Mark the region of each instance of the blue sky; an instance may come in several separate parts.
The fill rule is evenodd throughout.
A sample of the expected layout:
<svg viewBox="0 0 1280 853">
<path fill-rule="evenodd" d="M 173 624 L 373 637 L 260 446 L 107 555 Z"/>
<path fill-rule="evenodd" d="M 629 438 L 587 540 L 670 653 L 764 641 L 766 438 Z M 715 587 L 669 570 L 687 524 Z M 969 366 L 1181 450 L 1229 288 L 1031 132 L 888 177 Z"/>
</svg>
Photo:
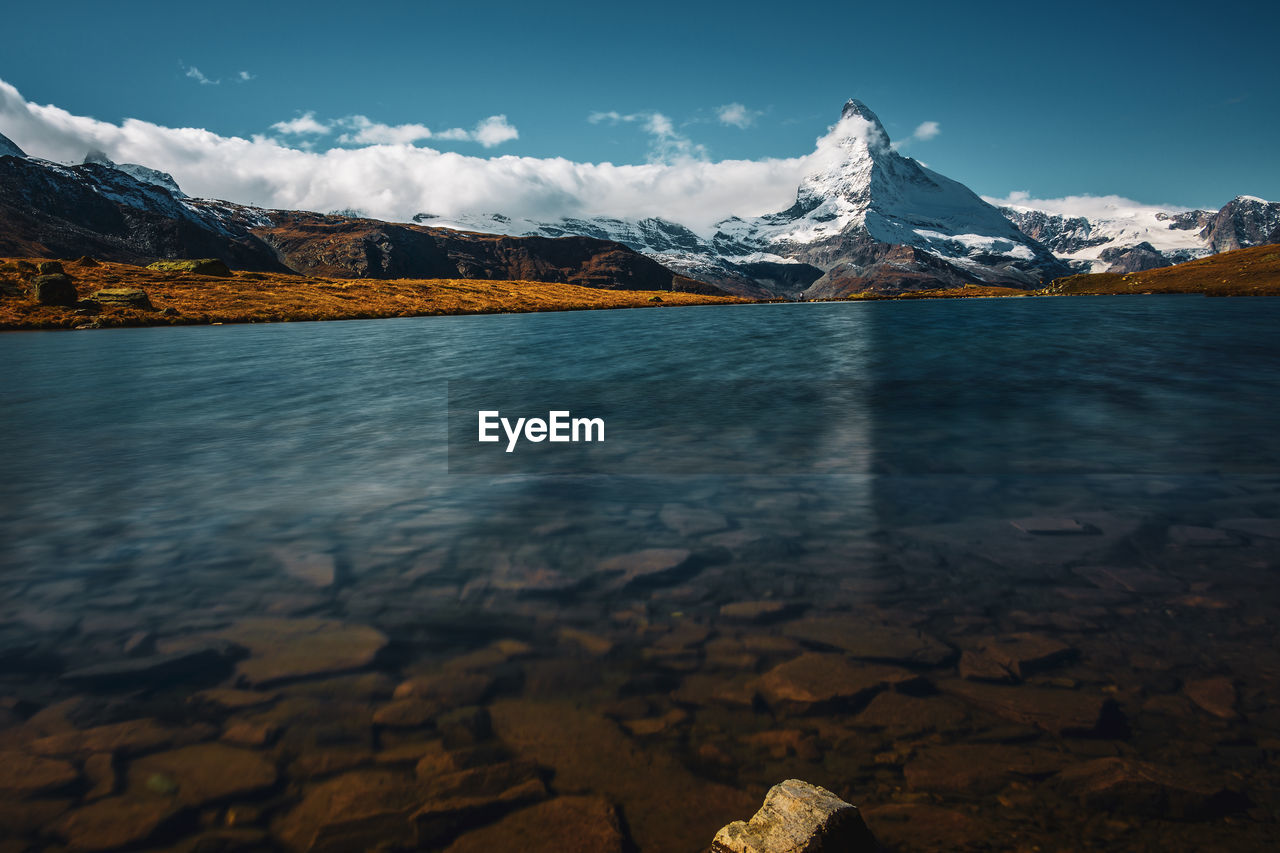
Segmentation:
<svg viewBox="0 0 1280 853">
<path fill-rule="evenodd" d="M 310 113 L 318 124 L 349 120 L 324 135 L 278 135 L 284 143 L 325 149 L 356 130 L 349 117 L 364 116 L 374 125 L 422 125 L 436 134 L 414 144 L 485 157 L 507 154 L 588 162 L 638 163 L 688 154 L 712 160 L 798 157 L 809 152 L 851 95 L 873 107 L 895 139 L 909 137 L 923 122 L 936 122 L 936 135 L 912 141 L 902 150 L 985 195 L 1027 191 L 1034 197 L 1114 194 L 1151 203 L 1216 207 L 1239 193 L 1279 199 L 1280 79 L 1273 50 L 1280 17 L 1273 4 L 1124 2 L 1061 4 L 675 2 L 624 4 L 541 2 L 230 2 L 196 5 L 167 2 L 63 3 L 57 15 L 30 3 L 9 8 L 0 76 L 28 101 L 117 124 L 128 118 L 243 137 L 273 133 L 272 126 Z M 473 139 L 478 121 L 500 115 L 519 135 L 485 147 Z M 654 136 L 653 114 L 667 118 L 667 134 Z"/>
</svg>

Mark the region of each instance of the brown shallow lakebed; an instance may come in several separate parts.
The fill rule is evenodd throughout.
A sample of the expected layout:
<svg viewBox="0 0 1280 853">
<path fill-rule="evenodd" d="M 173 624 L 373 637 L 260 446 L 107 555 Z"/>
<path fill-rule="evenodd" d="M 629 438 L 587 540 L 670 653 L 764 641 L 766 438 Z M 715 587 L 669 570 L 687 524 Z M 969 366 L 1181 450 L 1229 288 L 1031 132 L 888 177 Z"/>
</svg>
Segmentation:
<svg viewBox="0 0 1280 853">
<path fill-rule="evenodd" d="M 701 851 L 725 823 L 752 815 L 773 783 L 800 777 L 855 803 L 890 850 L 1271 850 L 1280 827 L 1280 470 L 1272 400 L 1277 370 L 1269 309 L 1237 300 L 1130 300 L 1022 300 L 725 307 L 689 312 L 621 312 L 6 336 L 0 532 L 0 850 L 477 850 Z M 610 420 L 604 471 L 461 473 L 443 423 L 446 383 L 504 372 L 530 384 L 595 376 L 615 390 L 732 376 L 743 410 L 689 393 L 659 454 Z M 788 401 L 761 419 L 756 398 Z M 802 454 L 786 442 L 789 425 L 806 438 Z"/>
</svg>

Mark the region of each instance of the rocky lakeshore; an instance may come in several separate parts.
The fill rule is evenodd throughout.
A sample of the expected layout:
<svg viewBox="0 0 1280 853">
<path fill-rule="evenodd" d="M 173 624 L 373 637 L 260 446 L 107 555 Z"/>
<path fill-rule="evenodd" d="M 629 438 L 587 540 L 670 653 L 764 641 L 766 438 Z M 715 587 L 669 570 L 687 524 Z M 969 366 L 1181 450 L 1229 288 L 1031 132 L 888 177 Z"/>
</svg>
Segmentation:
<svg viewBox="0 0 1280 853">
<path fill-rule="evenodd" d="M 735 303 L 746 299 L 682 290 L 607 289 L 553 281 L 512 281 L 457 279 L 352 279 L 305 276 L 284 272 L 233 271 L 217 259 L 157 262 L 145 267 L 86 258 L 65 261 L 30 258 L 0 259 L 0 329 L 91 329 L 120 327 L 361 319 L 442 315 L 531 312 Z"/>
<path fill-rule="evenodd" d="M 1165 478 L 1098 486 L 1099 502 L 1126 502 L 1126 513 L 1052 505 L 1052 490 L 989 481 L 915 482 L 915 522 L 862 537 L 841 534 L 840 495 L 768 479 L 700 489 L 674 504 L 645 494 L 571 502 L 545 518 L 531 495 L 481 524 L 475 507 L 417 503 L 382 506 L 331 523 L 332 539 L 277 523 L 243 531 L 219 553 L 195 554 L 176 541 L 138 546 L 125 573 L 115 556 L 73 540 L 64 558 L 98 568 L 78 578 L 11 569 L 5 575 L 1 752 L 4 850 L 701 850 L 724 824 L 750 816 L 776 781 L 799 776 L 858 804 L 873 833 L 891 849 L 1268 849 L 1280 804 L 1280 663 L 1275 656 L 1280 526 L 1257 508 L 1276 505 L 1280 483 L 1226 486 Z M 981 495 L 983 503 L 1037 503 L 1042 514 L 949 520 L 947 508 Z M 1165 517 L 1173 496 L 1195 500 L 1193 514 Z M 623 531 L 600 558 L 594 530 Z M 514 545 L 514 522 L 536 536 Z"/>
<path fill-rule="evenodd" d="M 112 327 L 301 321 L 744 303 L 758 300 L 700 289 L 690 279 L 686 290 L 628 290 L 543 281 L 376 279 L 329 278 L 273 272 L 233 271 L 217 259 L 156 262 L 147 267 L 85 258 L 63 261 L 34 258 L 0 258 L 0 329 L 92 329 Z M 1219 296 L 1263 296 L 1280 294 L 1280 255 L 1273 244 L 1224 253 L 1182 265 L 1127 274 L 1089 274 L 1058 279 L 1039 290 L 972 284 L 948 288 L 885 293 L 870 290 L 841 298 L 848 301 L 1001 298 L 1033 296 L 1191 294 Z"/>
</svg>

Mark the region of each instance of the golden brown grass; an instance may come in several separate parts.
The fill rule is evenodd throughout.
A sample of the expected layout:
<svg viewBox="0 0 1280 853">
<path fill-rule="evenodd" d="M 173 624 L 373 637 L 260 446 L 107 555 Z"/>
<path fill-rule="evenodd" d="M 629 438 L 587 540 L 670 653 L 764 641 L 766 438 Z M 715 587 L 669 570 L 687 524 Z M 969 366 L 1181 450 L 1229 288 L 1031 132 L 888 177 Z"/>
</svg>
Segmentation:
<svg viewBox="0 0 1280 853">
<path fill-rule="evenodd" d="M 1280 295 L 1280 245 L 1265 245 L 1220 254 L 1171 267 L 1130 274 L 1084 274 L 1057 279 L 1043 289 L 1030 291 L 1013 288 L 969 284 L 962 288 L 917 291 L 890 295 L 869 292 L 851 295 L 848 299 L 899 299 L 1074 295 L 1160 294 L 1180 293 L 1216 296 L 1255 296 Z"/>
<path fill-rule="evenodd" d="M 136 287 L 146 291 L 155 310 L 150 311 L 110 306 L 91 317 L 71 308 L 38 305 L 27 292 L 0 295 L 0 329 L 39 329 L 70 328 L 95 322 L 102 326 L 128 326 L 326 320 L 490 313 L 509 313 L 736 303 L 750 300 L 673 292 L 605 290 L 548 282 L 467 280 L 387 280 L 316 278 L 286 274 L 237 272 L 230 278 L 160 271 L 125 264 L 102 262 L 96 266 L 84 266 L 74 261 L 62 261 L 67 274 L 72 277 L 82 300 L 103 288 Z M 0 291 L 29 286 L 18 278 L 17 259 L 0 260 Z M 42 259 L 27 258 L 33 265 Z"/>
<path fill-rule="evenodd" d="M 1214 296 L 1280 295 L 1280 245 L 1264 245 L 1223 253 L 1171 267 L 1129 274 L 1106 273 L 1074 276 L 1055 280 L 1040 293 L 1053 295 L 1072 295 L 1198 293 Z"/>
<path fill-rule="evenodd" d="M 854 300 L 895 299 L 980 298 L 1015 296 L 1027 296 L 1033 292 L 1016 288 L 985 285 L 967 284 L 962 287 L 903 292 L 895 294 L 883 294 L 869 291 L 851 295 L 845 299 Z"/>
</svg>

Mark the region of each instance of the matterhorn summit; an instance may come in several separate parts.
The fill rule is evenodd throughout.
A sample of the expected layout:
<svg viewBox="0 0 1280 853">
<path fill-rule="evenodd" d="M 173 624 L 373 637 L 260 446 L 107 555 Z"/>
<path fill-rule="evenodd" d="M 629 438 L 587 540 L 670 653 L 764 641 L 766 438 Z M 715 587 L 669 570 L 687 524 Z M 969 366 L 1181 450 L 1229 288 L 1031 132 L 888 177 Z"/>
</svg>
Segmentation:
<svg viewBox="0 0 1280 853">
<path fill-rule="evenodd" d="M 732 218 L 719 224 L 718 242 L 745 250 L 768 251 L 817 268 L 823 273 L 803 294 L 809 298 L 831 298 L 867 290 L 896 291 L 958 286 L 971 283 L 1031 288 L 1068 271 L 1049 250 L 1017 229 L 1000 211 L 957 182 L 897 153 L 880 119 L 864 103 L 852 99 L 845 104 L 839 122 L 818 143 L 814 167 L 800 182 L 795 205 L 780 213 L 749 219 Z"/>
<path fill-rule="evenodd" d="M 718 223 L 710 240 L 681 224 L 657 219 L 636 220 L 602 217 L 538 221 L 508 217 L 500 213 L 443 218 L 423 215 L 419 221 L 436 226 L 520 236 L 582 234 L 616 240 L 682 273 L 746 296 L 780 296 L 790 298 L 832 298 L 869 290 L 889 292 L 980 284 L 1033 288 L 1071 271 L 1044 246 L 1022 232 L 999 211 L 962 185 L 897 153 L 881 120 L 862 102 L 851 98 L 843 107 L 839 119 L 818 142 L 791 207 L 778 213 L 750 218 L 731 217 Z"/>
</svg>

